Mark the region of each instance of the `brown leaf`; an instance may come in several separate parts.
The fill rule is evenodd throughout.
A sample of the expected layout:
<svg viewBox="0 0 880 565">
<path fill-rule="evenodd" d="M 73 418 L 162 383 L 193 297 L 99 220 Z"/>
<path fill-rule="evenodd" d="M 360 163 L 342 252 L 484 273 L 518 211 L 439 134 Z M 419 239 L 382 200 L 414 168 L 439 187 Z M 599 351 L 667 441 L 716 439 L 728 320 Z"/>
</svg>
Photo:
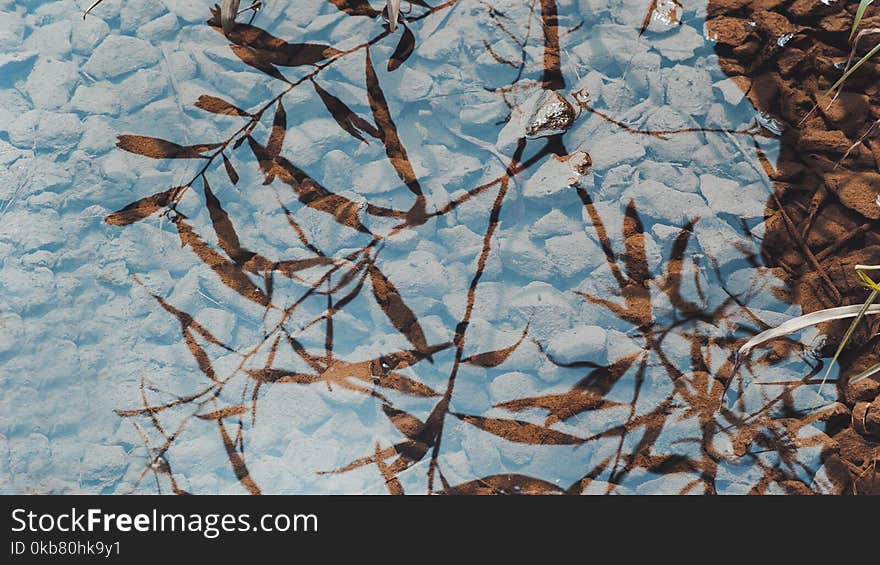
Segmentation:
<svg viewBox="0 0 880 565">
<path fill-rule="evenodd" d="M 381 139 L 381 135 L 377 128 L 358 115 L 352 110 L 342 101 L 319 86 L 317 82 L 313 81 L 313 86 L 324 104 L 334 119 L 340 126 L 344 130 L 357 139 L 365 143 L 370 144 L 361 134 L 361 131 L 377 139 Z"/>
<path fill-rule="evenodd" d="M 243 486 L 247 489 L 250 494 L 255 495 L 261 494 L 260 489 L 250 476 L 249 472 L 242 456 L 236 449 L 234 444 L 227 432 L 222 419 L 217 420 L 222 440 L 229 460 L 236 477 Z"/>
<path fill-rule="evenodd" d="M 393 472 L 385 463 L 380 444 L 376 441 L 375 448 L 375 462 L 385 482 L 386 487 L 391 495 L 404 495 L 405 493 L 401 484 Z"/>
<path fill-rule="evenodd" d="M 205 420 L 218 420 L 229 417 L 237 416 L 245 413 L 249 410 L 243 406 L 229 406 L 217 410 L 202 414 L 196 414 L 197 418 Z"/>
<path fill-rule="evenodd" d="M 283 145 L 287 128 L 286 112 L 283 106 L 281 98 L 279 98 L 269 139 L 268 140 L 266 149 L 270 157 L 274 158 L 280 155 Z"/>
<path fill-rule="evenodd" d="M 269 300 L 265 293 L 250 280 L 243 272 L 241 267 L 224 258 L 201 239 L 183 219 L 176 217 L 175 222 L 182 245 L 190 247 L 202 261 L 216 273 L 224 284 L 241 295 L 263 306 L 268 306 Z"/>
<path fill-rule="evenodd" d="M 386 153 L 395 171 L 410 191 L 417 195 L 421 195 L 422 191 L 392 118 L 383 92 L 371 60 L 369 49 L 366 49 L 366 83 L 369 101 L 375 122 L 381 135 L 381 139 L 385 147 Z"/>
<path fill-rule="evenodd" d="M 229 217 L 212 191 L 206 178 L 202 176 L 206 203 L 215 233 L 216 233 L 220 246 L 224 251 L 236 264 L 240 265 L 244 264 L 256 254 L 241 247 L 240 241 L 232 223 Z"/>
<path fill-rule="evenodd" d="M 415 37 L 411 30 L 404 25 L 404 30 L 400 40 L 395 50 L 392 54 L 388 62 L 387 71 L 392 72 L 398 68 L 409 58 L 413 51 L 415 46 Z"/>
<path fill-rule="evenodd" d="M 415 347 L 421 353 L 430 361 L 434 362 L 428 347 L 424 333 L 414 313 L 404 302 L 395 286 L 375 265 L 371 265 L 369 269 L 373 292 L 376 299 L 383 311 L 397 330 L 401 332 Z"/>
<path fill-rule="evenodd" d="M 293 277 L 293 273 L 318 266 L 333 264 L 334 260 L 331 257 L 319 256 L 310 258 L 278 261 L 272 265 L 273 269 L 289 277 Z"/>
<path fill-rule="evenodd" d="M 327 0 L 338 9 L 350 15 L 359 16 L 363 16 L 373 18 L 377 17 L 381 12 L 373 8 L 367 0 Z"/>
<path fill-rule="evenodd" d="M 248 65 L 263 72 L 268 75 L 281 81 L 289 83 L 289 81 L 269 60 L 263 53 L 242 45 L 232 45 L 230 48 L 236 56 Z"/>
<path fill-rule="evenodd" d="M 175 198 L 185 187 L 175 187 L 168 190 L 140 199 L 109 215 L 105 218 L 105 222 L 118 226 L 123 226 L 128 225 L 143 219 L 149 216 L 173 202 Z"/>
<path fill-rule="evenodd" d="M 221 146 L 223 144 L 209 144 L 190 146 L 184 146 L 165 140 L 148 136 L 132 135 L 119 135 L 117 142 L 117 147 L 129 152 L 157 159 L 174 158 L 207 158 L 202 153 Z"/>
<path fill-rule="evenodd" d="M 452 413 L 461 420 L 485 431 L 509 441 L 535 445 L 578 445 L 584 443 L 584 439 L 523 421 L 502 419 Z"/>
<path fill-rule="evenodd" d="M 248 375 L 260 382 L 269 383 L 288 383 L 309 385 L 321 381 L 321 377 L 317 375 L 313 375 L 286 370 L 266 368 L 265 369 L 251 370 L 247 371 Z"/>
<path fill-rule="evenodd" d="M 380 374 L 384 372 L 405 368 L 413 365 L 425 358 L 425 353 L 413 349 L 411 350 L 401 351 L 381 356 L 373 361 L 373 374 Z M 428 347 L 428 353 L 433 354 L 447 349 L 453 345 L 452 341 L 439 344 Z"/>
<path fill-rule="evenodd" d="M 528 330 L 528 325 L 527 325 L 518 341 L 509 347 L 503 349 L 472 355 L 461 362 L 487 368 L 495 367 L 503 363 L 519 346 L 526 337 Z"/>
<path fill-rule="evenodd" d="M 384 412 L 394 426 L 409 439 L 420 440 L 425 427 L 425 424 L 419 419 L 404 411 L 392 407 L 386 404 L 382 407 Z"/>
<path fill-rule="evenodd" d="M 231 46 L 234 51 L 236 47 L 247 47 L 260 59 L 268 64 L 291 67 L 295 66 L 312 65 L 340 53 L 340 51 L 328 45 L 309 43 L 289 43 L 272 35 L 259 27 L 248 24 L 239 23 L 224 36 L 235 45 Z M 215 20 L 210 21 L 217 31 L 222 33 L 222 29 Z"/>
<path fill-rule="evenodd" d="M 237 172 L 224 153 L 222 156 L 225 169 L 229 178 L 233 185 L 237 185 L 239 181 L 239 176 Z"/>
<path fill-rule="evenodd" d="M 537 408 L 547 410 L 550 414 L 543 425 L 548 426 L 554 423 L 565 421 L 585 411 L 599 410 L 620 405 L 620 403 L 606 400 L 594 392 L 587 390 L 574 389 L 565 393 L 517 399 L 497 404 L 496 407 L 516 412 Z"/>
<path fill-rule="evenodd" d="M 300 202 L 312 208 L 334 216 L 339 223 L 367 234 L 371 234 L 370 230 L 362 224 L 358 216 L 361 209 L 360 204 L 329 191 L 283 157 L 272 158 L 265 147 L 248 135 L 248 142 L 254 154 L 257 158 L 262 172 L 268 176 L 277 176 L 283 182 L 291 187 L 297 195 Z"/>
<path fill-rule="evenodd" d="M 633 200 L 630 200 L 625 212 L 623 227 L 623 232 L 625 247 L 625 260 L 627 272 L 631 282 L 643 286 L 651 278 L 646 255 L 644 235 L 644 228 Z"/>
<path fill-rule="evenodd" d="M 566 494 L 565 490 L 555 484 L 536 478 L 518 474 L 498 474 L 470 481 L 444 489 L 440 494 L 455 495 L 559 495 Z"/>
<path fill-rule="evenodd" d="M 393 372 L 389 373 L 380 375 L 374 375 L 372 380 L 373 384 L 389 389 L 398 391 L 402 393 L 423 397 L 434 397 L 440 395 L 428 386 L 399 373 Z"/>
<path fill-rule="evenodd" d="M 195 106 L 208 112 L 224 115 L 247 117 L 252 115 L 226 101 L 216 97 L 208 95 L 201 95 L 195 103 Z"/>
</svg>

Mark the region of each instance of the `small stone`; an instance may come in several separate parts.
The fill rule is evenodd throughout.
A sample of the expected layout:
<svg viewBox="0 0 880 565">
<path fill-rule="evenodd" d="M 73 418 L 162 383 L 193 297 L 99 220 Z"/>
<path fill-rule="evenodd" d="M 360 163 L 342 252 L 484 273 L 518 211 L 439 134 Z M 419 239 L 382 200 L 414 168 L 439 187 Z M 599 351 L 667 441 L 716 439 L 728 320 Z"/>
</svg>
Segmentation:
<svg viewBox="0 0 880 565">
<path fill-rule="evenodd" d="M 583 361 L 589 361 L 603 363 L 606 359 L 606 347 L 607 333 L 605 329 L 598 326 L 588 325 L 582 325 L 560 333 L 552 337 L 547 345 L 547 352 L 556 361 L 562 363 L 571 363 Z"/>
<path fill-rule="evenodd" d="M 543 198 L 550 197 L 577 184 L 580 179 L 589 172 L 592 162 L 590 156 L 581 150 L 570 155 L 560 157 L 553 155 L 548 159 L 524 182 L 523 195 L 529 198 Z"/>
<path fill-rule="evenodd" d="M 532 138 L 544 137 L 559 134 L 569 129 L 576 118 L 576 111 L 572 104 L 556 91 L 548 90 L 541 90 L 532 95 L 524 104 L 522 108 L 523 113 L 521 121 L 526 136 Z"/>
<path fill-rule="evenodd" d="M 159 61 L 159 51 L 146 41 L 134 37 L 110 35 L 96 48 L 89 59 L 83 67 L 83 71 L 97 79 L 112 78 L 140 68 L 151 66 Z"/>
<path fill-rule="evenodd" d="M 660 33 L 671 30 L 681 25 L 681 21 L 683 13 L 683 6 L 675 0 L 658 0 L 655 5 L 654 9 L 652 10 L 650 20 L 647 31 Z"/>
<path fill-rule="evenodd" d="M 74 63 L 40 58 L 25 82 L 25 90 L 36 108 L 55 109 L 68 102 L 72 89 L 79 79 L 78 68 Z"/>
<path fill-rule="evenodd" d="M 717 212 L 729 214 L 743 218 L 758 218 L 763 216 L 766 202 L 770 191 L 758 182 L 744 186 L 735 181 L 718 177 L 710 174 L 700 176 L 700 190 L 711 208 Z"/>
</svg>

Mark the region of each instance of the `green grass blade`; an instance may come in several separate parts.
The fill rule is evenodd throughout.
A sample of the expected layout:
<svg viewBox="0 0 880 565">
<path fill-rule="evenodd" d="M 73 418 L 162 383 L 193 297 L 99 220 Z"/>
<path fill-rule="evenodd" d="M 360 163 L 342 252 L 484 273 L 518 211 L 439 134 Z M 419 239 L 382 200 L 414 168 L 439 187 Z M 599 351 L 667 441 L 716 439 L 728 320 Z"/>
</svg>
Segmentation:
<svg viewBox="0 0 880 565">
<path fill-rule="evenodd" d="M 880 371 L 880 362 L 874 365 L 863 371 L 849 381 L 849 384 L 855 384 L 860 381 L 875 374 Z"/>
<path fill-rule="evenodd" d="M 874 0 L 861 0 L 856 12 L 853 23 L 851 33 L 849 37 L 849 41 L 851 41 L 856 32 L 856 30 L 862 19 L 867 8 Z"/>
<path fill-rule="evenodd" d="M 844 81 L 856 71 L 862 65 L 876 54 L 880 49 L 880 43 L 878 43 L 841 76 L 841 78 L 830 87 L 826 93 L 826 97 L 829 95 L 842 85 Z"/>
<path fill-rule="evenodd" d="M 877 290 L 872 290 L 870 294 L 857 315 L 852 322 L 843 337 L 823 377 L 819 390 L 820 393 L 831 371 L 860 321 L 864 318 L 865 314 L 871 305 L 880 294 Z"/>
</svg>

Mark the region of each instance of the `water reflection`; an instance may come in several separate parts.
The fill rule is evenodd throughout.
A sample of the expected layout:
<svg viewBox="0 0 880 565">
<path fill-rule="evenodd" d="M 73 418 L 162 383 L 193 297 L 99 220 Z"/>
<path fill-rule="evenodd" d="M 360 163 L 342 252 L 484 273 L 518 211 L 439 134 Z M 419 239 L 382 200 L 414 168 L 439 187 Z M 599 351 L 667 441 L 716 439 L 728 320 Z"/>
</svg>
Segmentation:
<svg viewBox="0 0 880 565">
<path fill-rule="evenodd" d="M 70 218 L 83 242 L 51 242 L 13 253 L 2 282 L 12 295 L 10 311 L 28 321 L 30 344 L 40 343 L 48 314 L 28 304 L 30 292 L 14 289 L 15 269 L 33 268 L 41 247 L 49 246 L 54 278 L 112 277 L 64 308 L 70 322 L 94 315 L 89 305 L 110 298 L 121 308 L 99 312 L 96 327 L 68 338 L 82 360 L 87 351 L 109 361 L 80 361 L 84 393 L 111 391 L 112 404 L 89 401 L 114 417 L 36 432 L 77 452 L 71 431 L 89 428 L 93 444 L 127 451 L 102 482 L 71 485 L 60 465 L 42 470 L 66 489 L 181 492 L 710 493 L 840 490 L 823 421 L 838 423 L 848 412 L 800 383 L 814 363 L 793 340 L 755 354 L 732 380 L 735 349 L 749 336 L 796 313 L 787 276 L 764 252 L 778 230 L 763 210 L 777 178 L 764 156 L 787 152 L 770 126 L 759 122 L 739 80 L 701 37 L 702 18 L 684 11 L 680 26 L 638 29 L 643 14 L 617 3 L 588 10 L 553 1 L 414 4 L 393 33 L 369 2 L 339 1 L 267 6 L 253 21 L 220 34 L 218 14 L 172 4 L 134 9 L 108 0 L 94 11 L 110 23 L 93 43 L 66 55 L 66 66 L 89 69 L 94 80 L 74 78 L 51 111 L 42 105 L 28 118 L 10 116 L 9 151 L 21 152 L 39 135 L 32 157 L 79 166 L 71 179 L 30 191 L 27 209 L 12 219 L 20 226 L 50 211 Z M 21 466 L 9 471 L 14 488 L 52 489 L 17 446 L 26 433 L 10 423 L 4 430 Z M 102 56 L 105 42 L 131 47 L 134 66 L 121 71 Z M 558 119 L 534 100 L 575 98 L 583 112 Z M 88 125 L 76 136 L 43 121 L 59 109 Z M 3 353 L 27 371 L 54 365 L 58 360 Z M 60 208 L 47 194 L 80 194 L 73 209 Z M 119 454 L 91 449 L 82 467 Z M 62 377 L 33 390 L 62 390 L 71 384 Z M 102 248 L 107 259 L 91 266 L 86 257 Z M 69 143 L 75 153 L 47 151 Z M 117 382 L 100 380 L 112 368 Z M 84 188 L 95 177 L 101 189 Z"/>
</svg>

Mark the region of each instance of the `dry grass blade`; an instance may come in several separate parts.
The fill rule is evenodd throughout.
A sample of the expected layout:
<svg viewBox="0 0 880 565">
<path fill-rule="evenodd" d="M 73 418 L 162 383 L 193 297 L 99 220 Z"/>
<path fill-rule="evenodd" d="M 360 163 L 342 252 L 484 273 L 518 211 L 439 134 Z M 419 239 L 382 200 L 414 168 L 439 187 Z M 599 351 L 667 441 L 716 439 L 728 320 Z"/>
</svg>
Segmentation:
<svg viewBox="0 0 880 565">
<path fill-rule="evenodd" d="M 877 363 L 866 369 L 851 379 L 850 378 L 849 384 L 855 384 L 866 378 L 867 378 L 879 372 L 880 372 L 880 363 Z"/>
<path fill-rule="evenodd" d="M 232 29 L 235 25 L 235 21 L 240 3 L 240 0 L 222 0 L 221 9 L 221 26 L 224 34 L 229 34 Z"/>
<path fill-rule="evenodd" d="M 386 0 L 386 4 L 387 14 L 389 25 L 389 29 L 391 32 L 395 31 L 398 23 L 399 17 L 401 0 Z"/>
<path fill-rule="evenodd" d="M 83 20 L 87 19 L 86 18 L 92 10 L 100 4 L 103 0 L 95 0 L 83 13 Z"/>
<path fill-rule="evenodd" d="M 873 0 L 861 0 L 858 7 L 854 18 L 850 35 L 848 40 L 852 41 L 853 37 L 856 33 L 856 30 L 861 21 L 868 6 L 872 4 Z"/>
<path fill-rule="evenodd" d="M 829 376 L 839 357 L 849 341 L 855 329 L 877 297 L 880 292 L 873 290 L 846 331 L 831 360 L 826 371 L 823 376 L 820 386 L 820 390 Z"/>
<path fill-rule="evenodd" d="M 872 315 L 880 313 L 880 305 L 871 305 L 863 311 L 864 304 L 852 305 L 826 309 L 814 312 L 794 318 L 754 336 L 741 346 L 737 353 L 737 360 L 734 366 L 733 373 L 735 373 L 742 360 L 747 357 L 753 348 L 771 340 L 785 336 L 811 326 L 834 320 L 852 318 L 861 315 Z"/>
<path fill-rule="evenodd" d="M 869 28 L 861 31 L 857 34 L 850 53 L 844 73 L 826 92 L 824 96 L 831 96 L 834 92 L 834 96 L 831 101 L 833 103 L 837 94 L 845 81 L 867 61 L 880 51 L 880 42 L 876 45 L 867 53 L 854 64 L 852 64 L 860 39 L 867 35 L 880 33 L 880 28 Z"/>
</svg>

